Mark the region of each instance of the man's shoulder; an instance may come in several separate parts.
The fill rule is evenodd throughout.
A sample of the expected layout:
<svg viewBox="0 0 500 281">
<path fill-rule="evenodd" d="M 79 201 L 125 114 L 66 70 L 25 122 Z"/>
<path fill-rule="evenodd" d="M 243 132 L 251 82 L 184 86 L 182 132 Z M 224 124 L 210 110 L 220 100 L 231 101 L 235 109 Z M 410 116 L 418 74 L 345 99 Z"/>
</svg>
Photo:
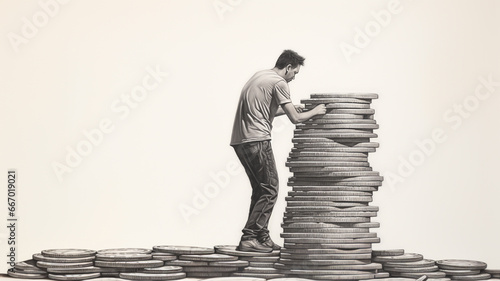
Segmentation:
<svg viewBox="0 0 500 281">
<path fill-rule="evenodd" d="M 284 83 L 286 84 L 286 80 L 280 76 L 274 71 L 271 69 L 265 69 L 267 70 L 262 70 L 255 73 L 254 75 L 254 79 L 258 79 L 259 80 L 268 82 L 273 84 Z"/>
</svg>

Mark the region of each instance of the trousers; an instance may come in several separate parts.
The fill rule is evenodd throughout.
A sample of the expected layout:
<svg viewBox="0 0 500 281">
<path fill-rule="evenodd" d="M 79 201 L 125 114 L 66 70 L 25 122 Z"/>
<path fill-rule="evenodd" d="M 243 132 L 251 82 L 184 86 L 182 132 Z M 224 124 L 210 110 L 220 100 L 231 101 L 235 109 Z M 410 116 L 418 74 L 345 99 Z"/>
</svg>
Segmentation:
<svg viewBox="0 0 500 281">
<path fill-rule="evenodd" d="M 279 188 L 279 183 L 275 161 L 270 140 L 258 141 L 234 145 L 233 147 L 249 178 L 252 189 L 252 193 L 248 218 L 243 230 L 242 240 L 253 239 L 255 238 L 262 242 L 269 238 L 268 224 L 274 207 L 276 202 Z"/>
</svg>

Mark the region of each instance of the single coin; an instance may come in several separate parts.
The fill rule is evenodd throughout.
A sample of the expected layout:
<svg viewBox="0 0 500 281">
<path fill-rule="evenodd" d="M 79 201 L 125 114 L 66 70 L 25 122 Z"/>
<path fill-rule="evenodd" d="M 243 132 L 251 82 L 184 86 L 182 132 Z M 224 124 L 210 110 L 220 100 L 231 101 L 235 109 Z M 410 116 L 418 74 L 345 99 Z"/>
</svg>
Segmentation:
<svg viewBox="0 0 500 281">
<path fill-rule="evenodd" d="M 190 272 L 186 273 L 187 278 L 196 278 L 203 279 L 217 277 L 227 277 L 232 276 L 233 273 L 229 272 L 223 273 L 225 272 Z"/>
<path fill-rule="evenodd" d="M 331 109 L 327 109 L 327 113 L 332 114 L 347 114 L 366 115 L 371 115 L 375 113 L 375 110 L 373 109 L 367 109 L 345 108 L 335 108 Z"/>
<path fill-rule="evenodd" d="M 28 260 L 27 260 L 15 263 L 15 264 L 14 268 L 19 270 L 32 269 L 39 269 L 36 265 L 36 260 L 32 259 Z"/>
<path fill-rule="evenodd" d="M 313 183 L 308 182 L 299 180 L 300 181 L 293 181 L 289 180 L 287 184 L 289 186 L 299 187 L 306 186 L 325 186 L 325 188 L 330 187 L 341 186 L 345 186 L 366 187 L 377 187 L 382 185 L 382 181 L 372 181 L 350 182 L 344 182 L 340 184 L 339 183 L 325 182 L 318 181 Z"/>
<path fill-rule="evenodd" d="M 7 273 L 10 277 L 18 278 L 33 279 L 42 279 L 47 278 L 47 274 L 46 273 L 42 274 L 34 273 L 24 273 L 19 271 L 13 270 L 8 270 Z"/>
<path fill-rule="evenodd" d="M 177 256 L 175 255 L 157 255 L 153 253 L 152 258 L 152 259 L 157 260 L 168 262 L 169 261 L 173 261 L 177 259 Z"/>
<path fill-rule="evenodd" d="M 363 260 L 331 260 L 333 259 L 327 260 L 297 260 L 287 259 L 281 258 L 279 262 L 286 265 L 311 265 L 315 266 L 334 265 L 364 265 L 370 263 L 369 259 L 365 261 Z"/>
<path fill-rule="evenodd" d="M 220 277 L 212 278 L 204 280 L 205 281 L 266 281 L 266 280 L 262 278 L 250 277 L 237 277 L 234 276 L 230 277 Z M 278 281 L 280 281 L 279 279 Z M 284 281 L 286 281 L 285 279 Z"/>
<path fill-rule="evenodd" d="M 452 259 L 448 259 L 446 260 L 442 260 L 436 261 L 436 263 L 440 268 L 445 269 L 464 269 L 477 270 L 481 270 L 486 269 L 487 265 L 486 263 L 480 261 L 468 260 Z"/>
<path fill-rule="evenodd" d="M 274 268 L 263 268 L 251 267 L 247 267 L 243 269 L 242 272 L 247 273 L 266 274 L 274 274 L 281 273 L 281 270 Z"/>
<path fill-rule="evenodd" d="M 453 270 L 441 269 L 439 270 L 443 272 L 447 274 L 445 275 L 455 276 L 472 275 L 476 275 L 481 273 L 481 270 Z"/>
<path fill-rule="evenodd" d="M 458 275 L 454 275 L 451 277 L 453 281 L 454 280 L 465 280 L 469 281 L 482 280 L 486 280 L 491 278 L 491 275 L 487 273 L 480 273 L 482 274 L 468 275 L 462 276 Z"/>
<path fill-rule="evenodd" d="M 423 256 L 419 254 L 413 253 L 404 253 L 406 254 L 395 256 L 377 256 L 373 258 L 374 263 L 375 262 L 379 262 L 383 263 L 388 262 L 412 262 L 419 261 L 423 260 Z"/>
<path fill-rule="evenodd" d="M 34 267 L 36 268 L 28 269 L 22 269 L 14 268 L 14 271 L 19 273 L 32 274 L 46 274 L 47 272 L 48 271 L 38 268 Z"/>
<path fill-rule="evenodd" d="M 89 262 L 71 263 L 57 263 L 49 262 L 39 261 L 35 264 L 39 267 L 44 268 L 71 268 L 86 267 L 93 266 L 93 262 Z"/>
<path fill-rule="evenodd" d="M 345 275 L 314 275 L 310 277 L 314 279 L 315 280 L 363 280 L 370 279 L 374 278 L 375 275 L 371 273 L 367 273 L 365 274 Z"/>
<path fill-rule="evenodd" d="M 344 153 L 371 153 L 376 151 L 376 148 L 362 147 L 331 147 L 329 144 L 325 143 L 296 143 L 298 144 L 294 144 L 294 148 L 292 148 L 292 152 L 294 152 L 298 150 L 317 151 L 331 152 Z"/>
<path fill-rule="evenodd" d="M 295 132 L 294 136 L 297 137 L 305 137 L 303 138 L 312 137 L 316 137 L 335 138 L 344 139 L 344 138 L 356 140 L 365 141 L 364 139 L 375 138 L 379 137 L 378 136 L 378 135 L 374 133 L 337 133 L 333 132 L 329 133 L 328 132 L 322 133 L 311 133 L 299 132 Z"/>
<path fill-rule="evenodd" d="M 301 239 L 299 238 L 316 239 L 334 239 L 357 238 L 372 238 L 377 236 L 377 233 L 282 233 L 281 232 L 280 237 L 285 238 L 294 238 Z"/>
<path fill-rule="evenodd" d="M 324 260 L 330 259 L 343 260 L 355 260 L 359 259 L 364 260 L 370 259 L 371 255 L 372 254 L 294 254 L 282 253 L 281 256 L 283 258 L 298 260 L 307 260 L 311 259 Z"/>
<path fill-rule="evenodd" d="M 227 245 L 214 246 L 216 253 L 230 255 L 230 256 L 247 257 L 256 257 L 261 256 L 259 257 L 272 256 L 277 256 L 279 255 L 279 251 L 275 251 L 268 253 L 252 252 L 248 252 L 240 251 L 236 250 L 237 246 Z"/>
<path fill-rule="evenodd" d="M 391 277 L 390 276 L 389 272 L 378 272 L 374 274 L 375 279 L 387 278 Z M 417 280 L 420 281 L 426 281 L 424 280 Z"/>
<path fill-rule="evenodd" d="M 53 274 L 48 274 L 48 278 L 50 279 L 57 280 L 69 281 L 70 279 L 71 281 L 78 280 L 84 280 L 88 279 L 97 278 L 101 276 L 101 274 L 99 273 L 88 273 L 84 274 L 67 274 L 63 275 Z"/>
<path fill-rule="evenodd" d="M 196 272 L 233 272 L 238 271 L 238 268 L 236 267 L 221 267 L 210 266 L 206 267 L 187 267 L 183 269 L 185 273 Z"/>
<path fill-rule="evenodd" d="M 388 262 L 384 263 L 384 266 L 387 267 L 410 268 L 427 267 L 428 267 L 436 265 L 434 260 L 427 259 L 423 259 L 423 260 L 412 262 Z"/>
<path fill-rule="evenodd" d="M 484 273 L 494 274 L 497 275 L 495 274 L 500 274 L 500 269 L 492 269 L 486 268 L 485 270 L 484 268 Z"/>
<path fill-rule="evenodd" d="M 286 211 L 291 213 L 296 212 L 368 212 L 375 212 L 379 211 L 379 206 L 360 206 L 343 208 L 324 206 L 286 206 Z M 309 193 L 316 196 L 321 195 L 331 196 L 334 195 L 340 195 L 334 191 L 306 191 Z M 295 192 L 292 196 L 289 192 L 290 197 L 299 193 Z"/>
<path fill-rule="evenodd" d="M 83 249 L 49 249 L 47 250 L 43 250 L 41 253 L 42 255 L 47 257 L 64 258 L 82 258 L 86 257 L 93 256 L 97 253 L 93 250 Z"/>
<path fill-rule="evenodd" d="M 326 201 L 347 202 L 372 202 L 373 199 L 372 196 L 296 196 L 290 197 L 292 196 L 287 196 L 285 199 L 288 201 L 322 201 L 320 200 Z"/>
<path fill-rule="evenodd" d="M 322 167 L 368 167 L 370 163 L 359 161 L 355 162 L 335 161 L 308 161 L 302 160 L 304 161 L 295 161 L 291 162 L 289 161 L 284 164 L 288 167 L 313 167 L 317 166 Z"/>
<path fill-rule="evenodd" d="M 70 268 L 47 268 L 47 272 L 51 273 L 60 274 L 74 274 L 93 273 L 99 273 L 103 271 L 102 268 L 93 266 L 88 266 L 90 267 Z"/>
<path fill-rule="evenodd" d="M 374 130 L 379 128 L 379 125 L 375 123 L 365 123 L 357 122 L 359 123 L 355 123 L 331 124 L 326 123 L 316 124 L 300 124 L 296 126 L 297 128 L 302 130 L 305 129 L 363 129 Z"/>
<path fill-rule="evenodd" d="M 323 157 L 361 157 L 366 158 L 368 154 L 367 153 L 357 152 L 334 152 L 314 151 L 303 150 L 301 151 L 292 151 L 289 155 L 292 157 L 312 157 L 316 156 Z"/>
<path fill-rule="evenodd" d="M 163 267 L 149 268 L 145 268 L 140 270 L 139 272 L 150 273 L 164 274 L 165 273 L 174 273 L 181 272 L 183 271 L 183 267 L 177 266 L 161 266 Z"/>
<path fill-rule="evenodd" d="M 42 254 L 38 253 L 39 254 L 35 254 L 32 256 L 34 260 L 39 261 L 49 262 L 60 263 L 70 263 L 87 262 L 95 260 L 95 256 L 91 256 L 80 258 L 75 258 L 55 257 L 51 257 L 43 256 Z"/>
<path fill-rule="evenodd" d="M 329 270 L 309 269 L 291 269 L 288 273 L 299 275 L 347 275 L 364 274 L 368 273 L 368 272 L 360 270 Z"/>
<path fill-rule="evenodd" d="M 165 265 L 168 266 L 179 266 L 183 267 L 200 266 L 208 266 L 209 264 L 208 262 L 200 261 L 196 261 L 178 260 L 172 260 L 174 261 L 169 261 L 165 262 Z"/>
<path fill-rule="evenodd" d="M 324 192 L 333 191 L 360 191 L 371 192 L 376 191 L 379 189 L 377 187 L 369 186 L 294 186 L 292 191 L 308 191 L 313 192 L 320 191 Z"/>
<path fill-rule="evenodd" d="M 293 233 L 312 234 L 316 233 L 321 234 L 328 234 L 349 233 L 369 233 L 369 228 L 341 228 L 337 227 L 327 228 L 294 228 L 286 227 L 286 224 L 282 224 L 283 229 L 283 233 Z"/>
<path fill-rule="evenodd" d="M 320 206 L 341 207 L 353 207 L 362 206 L 366 206 L 369 204 L 366 202 L 359 203 L 357 202 L 343 202 L 323 201 L 288 201 L 287 199 L 288 203 L 287 201 L 288 206 Z"/>
<path fill-rule="evenodd" d="M 133 261 L 148 260 L 152 259 L 152 255 L 150 254 L 136 253 L 97 253 L 96 258 L 97 260 L 106 261 Z"/>
<path fill-rule="evenodd" d="M 313 243 L 289 243 L 285 241 L 284 247 L 292 249 L 364 249 L 371 248 L 371 243 L 363 243 L 341 244 L 335 244 Z"/>
<path fill-rule="evenodd" d="M 151 254 L 152 252 L 152 250 L 151 249 L 139 248 L 113 248 L 111 249 L 104 249 L 97 251 L 97 254 Z"/>
<path fill-rule="evenodd" d="M 234 261 L 239 260 L 237 256 L 228 255 L 224 254 L 208 254 L 204 255 L 179 255 L 179 260 L 201 261 L 213 262 L 214 261 Z"/>
<path fill-rule="evenodd" d="M 367 217 L 368 218 L 362 217 L 291 217 L 293 218 L 284 217 L 283 222 L 286 223 L 306 222 L 313 221 L 317 222 L 336 223 L 354 223 L 369 222 L 371 218 Z"/>
<path fill-rule="evenodd" d="M 314 280 L 302 278 L 290 277 L 287 277 L 283 278 L 277 278 L 271 279 L 268 281 L 314 281 Z"/>
<path fill-rule="evenodd" d="M 380 270 L 382 269 L 382 265 L 377 263 L 362 263 L 364 264 L 359 264 L 329 265 L 323 266 L 307 264 L 297 264 L 293 265 L 293 269 L 300 269 L 323 270 L 376 270 Z M 290 269 L 290 265 L 286 265 L 278 262 L 279 263 L 275 263 L 275 267 L 279 269 Z"/>
<path fill-rule="evenodd" d="M 355 238 L 349 239 L 351 238 L 340 239 L 342 238 L 334 239 L 312 238 L 286 238 L 285 241 L 287 243 L 306 243 L 335 244 L 346 244 L 367 243 L 380 243 L 380 239 L 381 238 L 378 237 L 374 238 Z"/>
<path fill-rule="evenodd" d="M 345 98 L 366 99 L 378 99 L 378 94 L 374 93 L 315 93 L 310 95 L 312 99 L 321 98 Z"/>
<path fill-rule="evenodd" d="M 237 260 L 233 261 L 219 261 L 209 262 L 209 266 L 226 267 L 244 267 L 249 266 L 249 262 L 248 261 L 240 260 Z"/>
<path fill-rule="evenodd" d="M 212 248 L 201 247 L 181 246 L 176 246 L 166 245 L 164 246 L 155 246 L 153 247 L 154 251 L 159 252 L 170 253 L 178 255 L 197 255 L 210 254 L 214 253 L 214 249 Z"/>
<path fill-rule="evenodd" d="M 253 273 L 239 272 L 235 272 L 234 274 L 233 272 L 233 276 L 242 277 L 252 277 L 268 279 L 281 278 L 283 278 L 287 276 L 283 274 L 263 274 Z"/>
<path fill-rule="evenodd" d="M 372 254 L 374 257 L 377 256 L 396 256 L 403 255 L 404 253 L 404 249 L 386 249 L 384 250 L 373 250 Z"/>
<path fill-rule="evenodd" d="M 363 115 L 353 114 L 349 114 L 341 113 L 343 114 L 337 113 L 329 113 L 327 112 L 326 114 L 320 115 L 315 116 L 311 118 L 312 120 L 323 119 L 329 119 L 327 118 L 336 119 L 342 119 L 359 120 L 363 119 Z"/>
<path fill-rule="evenodd" d="M 294 223 L 284 223 L 287 227 L 294 228 L 377 228 L 381 226 L 378 222 L 362 223 L 354 223 L 349 225 L 345 224 L 340 225 L 340 224 L 331 223 L 319 222 L 298 222 Z"/>
<path fill-rule="evenodd" d="M 391 275 L 391 276 L 398 277 L 415 278 L 416 279 L 421 277 L 424 275 L 428 277 L 429 278 L 445 278 L 446 276 L 447 275 L 443 272 L 438 271 L 436 272 L 416 273 L 405 272 L 403 273 L 392 272 Z"/>
<path fill-rule="evenodd" d="M 153 280 L 151 281 L 160 280 L 173 280 L 182 279 L 186 277 L 186 273 L 182 272 L 178 273 L 168 273 L 162 274 L 140 273 L 120 273 L 120 278 L 131 280 Z"/>
<path fill-rule="evenodd" d="M 164 262 L 159 260 L 155 260 L 135 261 L 117 261 L 113 262 L 107 261 L 100 261 L 96 260 L 95 262 L 95 266 L 104 267 L 126 268 L 149 268 L 160 267 L 164 265 Z"/>
<path fill-rule="evenodd" d="M 281 254 L 287 253 L 290 254 L 371 254 L 371 249 L 357 249 L 353 250 L 331 249 L 294 249 L 282 248 L 281 250 Z"/>
<path fill-rule="evenodd" d="M 243 260 L 251 262 L 258 262 L 273 263 L 277 262 L 279 260 L 279 256 L 273 256 L 261 257 L 255 256 L 257 257 L 247 256 L 240 256 L 240 260 Z"/>
<path fill-rule="evenodd" d="M 342 171 L 338 172 L 317 172 L 313 173 L 301 172 L 295 172 L 294 175 L 296 177 L 309 177 L 336 178 L 352 177 L 365 176 L 380 176 L 379 172 L 375 171 Z"/>
<path fill-rule="evenodd" d="M 285 212 L 283 216 L 291 219 L 293 218 L 310 217 L 375 217 L 377 216 L 377 212 Z"/>
<path fill-rule="evenodd" d="M 440 269 L 436 266 L 424 267 L 411 268 L 407 267 L 400 267 L 402 268 L 394 267 L 389 267 L 385 266 L 384 269 L 389 272 L 406 272 L 411 273 L 434 272 L 439 270 Z"/>
<path fill-rule="evenodd" d="M 302 105 L 303 104 L 323 104 L 338 103 L 336 102 L 343 103 L 353 103 L 370 104 L 371 100 L 357 98 L 345 97 L 341 97 L 319 96 L 311 96 L 311 99 L 305 99 L 301 100 Z"/>
</svg>

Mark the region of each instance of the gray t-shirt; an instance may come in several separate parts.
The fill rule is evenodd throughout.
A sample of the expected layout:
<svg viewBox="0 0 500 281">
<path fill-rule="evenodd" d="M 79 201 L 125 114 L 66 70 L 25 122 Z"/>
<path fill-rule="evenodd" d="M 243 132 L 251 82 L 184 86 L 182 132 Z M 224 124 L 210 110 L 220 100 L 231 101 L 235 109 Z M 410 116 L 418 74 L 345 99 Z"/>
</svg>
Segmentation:
<svg viewBox="0 0 500 281">
<path fill-rule="evenodd" d="M 231 145 L 236 145 L 249 142 L 257 141 L 270 140 L 271 138 L 272 123 L 276 113 L 280 105 L 291 102 L 288 84 L 285 79 L 280 76 L 273 70 L 262 70 L 253 75 L 243 88 L 240 97 L 234 122 L 231 140 Z"/>
</svg>

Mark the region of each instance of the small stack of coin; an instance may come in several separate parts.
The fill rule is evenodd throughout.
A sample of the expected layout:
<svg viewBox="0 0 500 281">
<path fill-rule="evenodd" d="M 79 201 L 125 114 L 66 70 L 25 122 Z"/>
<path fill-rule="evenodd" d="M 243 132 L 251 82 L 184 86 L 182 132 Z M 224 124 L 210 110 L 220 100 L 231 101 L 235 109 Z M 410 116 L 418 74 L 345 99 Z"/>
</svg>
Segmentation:
<svg viewBox="0 0 500 281">
<path fill-rule="evenodd" d="M 482 271 L 485 273 L 487 273 L 491 275 L 491 279 L 492 278 L 500 279 L 500 269 L 490 269 L 488 268 Z"/>
<path fill-rule="evenodd" d="M 440 260 L 436 262 L 436 263 L 442 273 L 443 272 L 448 277 L 453 280 L 471 281 L 482 280 L 487 280 L 491 278 L 491 274 L 483 271 L 487 268 L 487 264 L 480 261 L 468 260 L 450 259 L 445 260 Z"/>
<path fill-rule="evenodd" d="M 28 260 L 21 262 L 16 262 L 15 267 L 7 272 L 9 276 L 17 278 L 36 279 L 40 279 L 49 277 L 48 276 L 46 270 L 42 268 L 36 266 L 36 261 L 34 260 Z"/>
<path fill-rule="evenodd" d="M 158 252 L 174 254 L 177 256 L 177 260 L 168 261 L 164 264 L 174 266 L 182 266 L 188 277 L 199 278 L 224 277 L 231 276 L 232 273 L 237 272 L 240 268 L 248 266 L 248 262 L 238 261 L 238 257 L 219 253 L 215 253 L 214 248 L 193 247 L 175 246 L 157 246 L 153 249 Z"/>
<path fill-rule="evenodd" d="M 94 262 L 97 251 L 84 249 L 50 249 L 48 250 L 44 250 L 39 254 L 34 254 L 33 258 L 36 262 L 37 267 L 45 269 L 48 273 L 48 278 L 56 280 L 83 280 L 101 277 L 99 269 L 94 267 Z"/>
<path fill-rule="evenodd" d="M 446 277 L 444 273 L 439 271 L 439 269 L 434 260 L 426 259 L 420 254 L 412 253 L 405 253 L 403 249 L 394 249 L 390 250 L 373 250 L 373 261 L 383 264 L 383 267 L 386 272 L 389 272 L 391 277 L 415 278 L 416 279 L 425 275 L 429 280 L 445 278 Z"/>
<path fill-rule="evenodd" d="M 101 275 L 105 277 L 118 277 L 131 280 L 171 280 L 180 279 L 185 277 L 181 267 L 164 267 L 164 261 L 156 259 L 153 259 L 152 250 L 143 248 L 121 248 L 119 249 L 107 249 L 98 251 L 96 257 L 95 265 L 101 268 Z"/>
<path fill-rule="evenodd" d="M 214 247 L 216 252 L 222 254 L 233 256 L 237 258 L 239 262 L 243 262 L 246 263 L 246 266 L 242 267 L 239 271 L 232 274 L 233 276 L 244 277 L 248 277 L 263 278 L 268 279 L 286 277 L 281 270 L 274 268 L 274 264 L 278 261 L 279 257 L 279 250 L 274 251 L 269 253 L 249 252 L 240 251 L 236 250 L 237 246 L 227 245 L 220 245 Z"/>
<path fill-rule="evenodd" d="M 387 273 L 379 273 L 380 265 L 371 263 L 371 245 L 380 241 L 376 233 L 371 233 L 369 229 L 379 227 L 379 223 L 371 222 L 371 218 L 377 215 L 378 207 L 369 205 L 373 194 L 381 184 L 383 179 L 378 172 L 373 171 L 368 162 L 368 154 L 375 151 L 379 144 L 369 140 L 378 136 L 372 132 L 379 127 L 373 118 L 374 110 L 370 108 L 372 100 L 378 98 L 378 94 L 313 94 L 310 99 L 302 100 L 307 111 L 320 104 L 326 104 L 327 114 L 317 116 L 297 126 L 292 141 L 294 145 L 288 159 L 287 164 L 294 176 L 290 178 L 288 184 L 293 189 L 286 198 L 287 206 L 282 227 L 283 231 L 284 244 L 277 267 L 294 276 L 319 280 L 356 280 L 387 277 Z"/>
</svg>

